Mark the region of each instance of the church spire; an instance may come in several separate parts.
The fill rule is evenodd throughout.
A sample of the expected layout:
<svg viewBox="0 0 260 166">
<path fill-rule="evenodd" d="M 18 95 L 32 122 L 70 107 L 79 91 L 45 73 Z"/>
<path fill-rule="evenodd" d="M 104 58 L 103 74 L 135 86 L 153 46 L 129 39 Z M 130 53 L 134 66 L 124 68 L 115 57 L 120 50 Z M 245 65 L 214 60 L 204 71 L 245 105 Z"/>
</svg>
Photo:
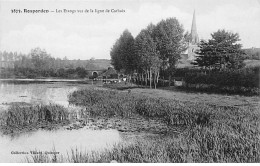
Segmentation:
<svg viewBox="0 0 260 166">
<path fill-rule="evenodd" d="M 197 34 L 196 19 L 195 10 L 194 10 L 192 23 L 191 32 L 191 43 L 193 44 L 197 44 L 199 41 L 198 34 Z"/>
<path fill-rule="evenodd" d="M 191 38 L 189 43 L 188 52 L 188 60 L 194 60 L 196 56 L 196 51 L 200 48 L 198 47 L 199 41 L 199 39 L 197 31 L 196 23 L 196 19 L 195 10 L 194 10 L 192 23 L 191 32 Z"/>
</svg>

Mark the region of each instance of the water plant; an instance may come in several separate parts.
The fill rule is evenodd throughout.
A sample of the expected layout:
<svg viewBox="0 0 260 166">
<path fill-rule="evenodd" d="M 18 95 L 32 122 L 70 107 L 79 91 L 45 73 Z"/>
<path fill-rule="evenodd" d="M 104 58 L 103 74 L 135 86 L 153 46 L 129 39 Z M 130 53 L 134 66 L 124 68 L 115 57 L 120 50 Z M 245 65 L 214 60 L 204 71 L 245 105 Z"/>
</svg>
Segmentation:
<svg viewBox="0 0 260 166">
<path fill-rule="evenodd" d="M 147 118 L 161 118 L 167 123 L 169 128 L 179 126 L 185 126 L 185 130 L 176 138 L 169 137 L 159 138 L 152 140 L 143 140 L 127 146 L 117 146 L 111 151 L 101 152 L 96 152 L 94 157 L 90 155 L 85 155 L 77 161 L 90 162 L 107 162 L 114 160 L 121 162 L 260 162 L 260 128 L 259 124 L 260 120 L 260 115 L 259 108 L 247 107 L 222 106 L 212 105 L 202 103 L 184 102 L 162 98 L 147 96 L 115 91 L 105 90 L 87 89 L 73 92 L 69 99 L 70 102 L 86 106 L 88 111 L 95 115 L 102 116 L 112 115 L 126 118 L 133 113 Z M 88 98 L 94 98 L 93 102 L 89 102 Z"/>
<path fill-rule="evenodd" d="M 56 123 L 68 120 L 68 111 L 62 106 L 54 104 L 51 104 L 47 105 L 36 105 L 24 106 L 14 105 L 10 106 L 7 110 L 1 113 L 2 114 L 0 118 L 1 126 L 13 127 L 17 127 L 21 128 L 25 126 L 35 125 L 42 122 L 55 123 Z"/>
</svg>

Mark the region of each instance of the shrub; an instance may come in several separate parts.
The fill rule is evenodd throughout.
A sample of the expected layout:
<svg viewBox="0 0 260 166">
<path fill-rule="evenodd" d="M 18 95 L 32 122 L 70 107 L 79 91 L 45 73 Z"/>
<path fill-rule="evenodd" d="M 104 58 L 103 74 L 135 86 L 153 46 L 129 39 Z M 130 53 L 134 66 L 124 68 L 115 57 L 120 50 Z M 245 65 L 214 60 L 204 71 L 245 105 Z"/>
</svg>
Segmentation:
<svg viewBox="0 0 260 166">
<path fill-rule="evenodd" d="M 186 84 L 187 88 L 198 89 L 210 91 L 216 91 L 228 93 L 254 94 L 255 95 L 259 94 L 260 85 L 259 84 L 260 68 L 258 67 L 254 67 L 252 68 L 244 68 L 235 70 L 229 69 L 222 70 L 218 71 L 211 70 L 195 69 L 180 69 L 176 71 L 176 77 L 180 77 L 181 73 L 183 78 L 184 76 L 184 80 Z M 192 85 L 196 85 L 197 86 L 192 86 Z"/>
</svg>

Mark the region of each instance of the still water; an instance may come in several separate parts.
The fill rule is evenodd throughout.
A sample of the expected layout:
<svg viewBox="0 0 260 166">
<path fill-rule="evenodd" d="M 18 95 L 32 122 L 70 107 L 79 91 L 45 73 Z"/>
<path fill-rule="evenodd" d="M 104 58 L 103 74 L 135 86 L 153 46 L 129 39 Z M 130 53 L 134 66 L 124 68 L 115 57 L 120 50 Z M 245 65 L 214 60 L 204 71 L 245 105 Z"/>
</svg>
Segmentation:
<svg viewBox="0 0 260 166">
<path fill-rule="evenodd" d="M 68 106 L 68 97 L 67 99 L 68 94 L 80 88 L 85 88 L 89 86 L 90 86 L 90 84 L 74 82 L 70 81 L 54 82 L 54 80 L 42 81 L 44 80 L 0 80 L 0 111 L 2 107 L 3 108 L 7 108 L 10 104 L 20 102 L 24 103 L 37 104 L 43 104 L 54 103 L 62 105 L 66 107 Z"/>
<path fill-rule="evenodd" d="M 83 128 L 79 130 L 70 130 L 46 131 L 40 130 L 36 132 L 28 133 L 12 138 L 8 136 L 0 136 L 0 162 L 25 162 L 25 158 L 32 156 L 30 152 L 31 151 L 51 152 L 55 147 L 55 151 L 66 157 L 71 150 L 77 148 L 84 152 L 91 150 L 98 150 L 109 147 L 114 144 L 120 142 L 120 136 L 118 130 L 92 130 Z M 90 84 L 67 81 L 44 81 L 24 80 L 6 81 L 0 80 L 0 110 L 5 110 L 13 103 L 19 102 L 34 104 L 41 104 L 56 103 L 68 107 L 68 94 L 80 88 L 85 88 L 92 85 Z M 17 153 L 24 153 L 22 154 L 15 154 Z"/>
<path fill-rule="evenodd" d="M 58 157 L 61 153 L 64 158 L 71 154 L 71 149 L 75 150 L 76 148 L 83 153 L 94 150 L 97 151 L 101 151 L 105 148 L 108 149 L 113 148 L 111 147 L 122 140 L 117 130 L 92 130 L 83 128 L 79 130 L 66 130 L 50 131 L 46 131 L 40 130 L 36 132 L 28 134 L 24 134 L 18 137 L 12 138 L 8 136 L 0 136 L 0 163 L 11 162 L 26 162 L 27 157 L 31 162 L 33 156 L 30 151 L 41 151 L 42 154 L 54 152 L 59 152 Z"/>
</svg>

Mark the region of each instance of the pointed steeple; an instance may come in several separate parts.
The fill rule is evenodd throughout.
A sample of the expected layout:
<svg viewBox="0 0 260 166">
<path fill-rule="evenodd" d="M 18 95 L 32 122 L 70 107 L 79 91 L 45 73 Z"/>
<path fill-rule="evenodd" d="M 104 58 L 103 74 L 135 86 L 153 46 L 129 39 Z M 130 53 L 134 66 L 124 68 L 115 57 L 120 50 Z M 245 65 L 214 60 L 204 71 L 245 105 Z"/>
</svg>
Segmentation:
<svg viewBox="0 0 260 166">
<path fill-rule="evenodd" d="M 193 44 L 197 44 L 199 41 L 198 34 L 197 34 L 196 19 L 195 10 L 194 10 L 192 23 L 191 32 L 191 43 Z"/>
</svg>

